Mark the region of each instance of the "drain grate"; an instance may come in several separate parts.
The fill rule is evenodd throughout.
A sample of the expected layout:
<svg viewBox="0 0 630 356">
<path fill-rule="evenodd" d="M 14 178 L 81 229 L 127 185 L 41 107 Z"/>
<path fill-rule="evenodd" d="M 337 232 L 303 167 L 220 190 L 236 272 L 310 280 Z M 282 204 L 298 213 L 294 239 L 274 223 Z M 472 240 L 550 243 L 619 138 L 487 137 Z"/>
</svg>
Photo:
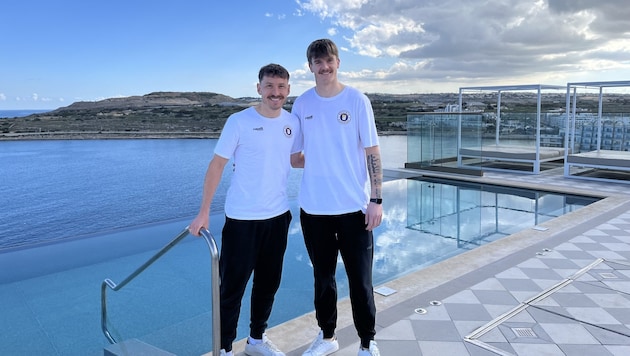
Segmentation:
<svg viewBox="0 0 630 356">
<path fill-rule="evenodd" d="M 536 338 L 537 336 L 533 329 L 531 328 L 517 327 L 519 328 L 511 328 L 515 335 L 518 337 Z"/>
<path fill-rule="evenodd" d="M 416 314 L 422 315 L 427 314 L 427 310 L 423 308 L 418 308 L 414 309 L 414 311 Z"/>
</svg>

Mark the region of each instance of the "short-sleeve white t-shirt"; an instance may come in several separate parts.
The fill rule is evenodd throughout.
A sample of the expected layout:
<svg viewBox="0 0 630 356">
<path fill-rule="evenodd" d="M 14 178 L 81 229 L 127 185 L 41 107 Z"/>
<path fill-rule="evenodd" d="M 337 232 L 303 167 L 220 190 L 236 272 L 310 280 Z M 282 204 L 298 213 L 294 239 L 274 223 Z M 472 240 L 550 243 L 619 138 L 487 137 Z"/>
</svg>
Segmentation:
<svg viewBox="0 0 630 356">
<path fill-rule="evenodd" d="M 314 88 L 308 90 L 296 99 L 291 113 L 299 119 L 301 126 L 301 135 L 296 138 L 294 151 L 304 150 L 305 164 L 299 196 L 300 205 L 308 214 L 323 215 L 335 215 L 366 210 L 370 193 L 370 187 L 366 161 L 365 148 L 379 145 L 372 106 L 367 96 L 354 88 L 346 86 L 338 95 L 328 98 L 319 96 Z"/>
<path fill-rule="evenodd" d="M 291 169 L 290 158 L 295 137 L 299 135 L 299 121 L 284 109 L 278 118 L 268 118 L 259 114 L 254 107 L 250 107 L 229 117 L 218 140 L 214 153 L 226 159 L 233 159 L 233 172 L 225 203 L 225 212 L 228 217 L 243 220 L 261 220 L 271 218 L 286 212 L 289 208 L 287 189 L 287 181 Z"/>
</svg>

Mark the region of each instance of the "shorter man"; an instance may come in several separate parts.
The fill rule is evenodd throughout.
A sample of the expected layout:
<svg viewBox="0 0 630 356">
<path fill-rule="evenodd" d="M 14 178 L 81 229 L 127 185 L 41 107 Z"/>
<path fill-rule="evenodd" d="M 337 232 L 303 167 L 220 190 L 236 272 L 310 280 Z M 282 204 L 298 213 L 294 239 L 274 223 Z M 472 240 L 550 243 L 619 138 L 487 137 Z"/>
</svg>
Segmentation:
<svg viewBox="0 0 630 356">
<path fill-rule="evenodd" d="M 190 224 L 189 231 L 199 237 L 200 229 L 209 227 L 210 206 L 228 159 L 233 158 L 233 174 L 225 204 L 226 221 L 222 231 L 220 261 L 220 279 L 221 355 L 233 356 L 232 344 L 236 337 L 241 303 L 249 278 L 254 271 L 251 301 L 250 332 L 244 353 L 251 356 L 285 356 L 264 334 L 275 296 L 280 283 L 289 225 L 292 218 L 289 208 L 287 189 L 287 181 L 291 167 L 290 160 L 294 138 L 299 132 L 299 122 L 282 108 L 290 92 L 289 72 L 280 65 L 270 64 L 260 68 L 257 89 L 262 99 L 260 104 L 231 115 L 223 128 L 205 177 L 201 207 L 197 216 Z"/>
</svg>

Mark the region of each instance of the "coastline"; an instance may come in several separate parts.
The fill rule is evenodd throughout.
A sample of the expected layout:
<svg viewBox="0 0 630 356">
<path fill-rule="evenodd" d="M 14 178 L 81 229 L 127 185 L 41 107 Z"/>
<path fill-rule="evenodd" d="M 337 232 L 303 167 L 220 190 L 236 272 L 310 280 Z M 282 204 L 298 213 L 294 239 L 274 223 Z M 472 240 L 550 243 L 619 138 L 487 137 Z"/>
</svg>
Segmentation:
<svg viewBox="0 0 630 356">
<path fill-rule="evenodd" d="M 94 140 L 117 139 L 215 139 L 219 137 L 220 132 L 175 132 L 171 131 L 167 132 L 145 131 L 78 131 L 74 132 L 69 131 L 65 132 L 40 132 L 18 133 L 0 133 L 0 141 L 14 141 L 37 140 Z"/>
<path fill-rule="evenodd" d="M 38 140 L 90 140 L 123 139 L 218 139 L 221 132 L 213 132 L 161 131 L 67 131 L 63 132 L 46 132 L 0 133 L 0 141 L 15 141 Z M 378 136 L 401 135 L 407 135 L 407 131 L 379 131 Z"/>
</svg>

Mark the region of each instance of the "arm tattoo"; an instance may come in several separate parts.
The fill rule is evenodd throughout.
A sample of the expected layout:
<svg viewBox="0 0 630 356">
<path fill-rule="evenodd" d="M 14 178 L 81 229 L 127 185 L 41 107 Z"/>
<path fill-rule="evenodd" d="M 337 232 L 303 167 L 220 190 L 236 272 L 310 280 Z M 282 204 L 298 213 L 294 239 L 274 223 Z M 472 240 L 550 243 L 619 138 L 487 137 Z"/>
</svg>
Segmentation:
<svg viewBox="0 0 630 356">
<path fill-rule="evenodd" d="M 382 176 L 382 169 L 381 164 L 380 155 L 376 154 L 367 154 L 367 167 L 371 182 L 371 186 L 373 191 L 377 198 L 381 198 Z"/>
</svg>

